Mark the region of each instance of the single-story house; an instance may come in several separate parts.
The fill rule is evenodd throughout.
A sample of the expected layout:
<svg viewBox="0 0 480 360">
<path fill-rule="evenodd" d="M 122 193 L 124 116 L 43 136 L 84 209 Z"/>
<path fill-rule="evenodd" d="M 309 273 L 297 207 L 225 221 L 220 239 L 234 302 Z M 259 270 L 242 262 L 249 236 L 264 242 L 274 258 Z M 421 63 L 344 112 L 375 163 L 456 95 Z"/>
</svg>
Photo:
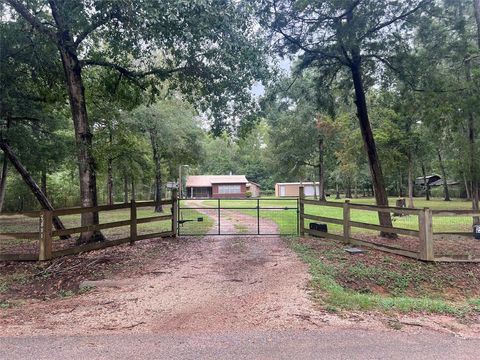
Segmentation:
<svg viewBox="0 0 480 360">
<path fill-rule="evenodd" d="M 191 199 L 200 198 L 246 198 L 247 185 L 249 182 L 244 175 L 192 175 L 187 177 L 186 184 L 186 197 Z"/>
<path fill-rule="evenodd" d="M 304 186 L 304 192 L 305 196 L 314 196 L 315 194 L 319 195 L 319 184 L 311 182 L 294 182 L 290 183 L 275 183 L 275 197 L 285 197 L 292 196 L 296 197 L 299 196 L 299 190 L 300 186 Z"/>
</svg>

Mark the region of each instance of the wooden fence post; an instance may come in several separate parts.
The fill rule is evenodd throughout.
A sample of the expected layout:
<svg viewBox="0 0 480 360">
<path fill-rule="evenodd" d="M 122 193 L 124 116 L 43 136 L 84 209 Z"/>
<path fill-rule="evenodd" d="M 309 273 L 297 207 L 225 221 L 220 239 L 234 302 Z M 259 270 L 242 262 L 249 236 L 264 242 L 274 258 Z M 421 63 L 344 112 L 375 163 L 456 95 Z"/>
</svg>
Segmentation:
<svg viewBox="0 0 480 360">
<path fill-rule="evenodd" d="M 177 237 L 177 229 L 178 209 L 178 201 L 179 201 L 177 197 L 177 189 L 172 189 L 171 195 L 172 205 L 171 212 L 172 210 L 172 229 L 173 237 Z"/>
<path fill-rule="evenodd" d="M 434 261 L 433 235 L 432 216 L 432 211 L 428 208 L 424 208 L 419 214 L 419 255 L 420 259 L 427 261 Z"/>
<path fill-rule="evenodd" d="M 130 225 L 130 245 L 133 245 L 134 243 L 137 239 L 137 210 L 136 203 L 134 199 L 133 200 L 132 198 L 130 206 L 131 205 L 130 210 L 131 208 L 130 217 L 131 222 Z"/>
<path fill-rule="evenodd" d="M 350 200 L 345 200 L 344 204 L 343 205 L 343 242 L 347 244 L 350 243 L 351 232 L 350 219 L 351 217 Z"/>
<path fill-rule="evenodd" d="M 300 185 L 299 190 L 299 220 L 299 228 L 300 236 L 305 236 L 305 232 L 304 215 L 304 198 L 305 200 L 304 187 Z"/>
<path fill-rule="evenodd" d="M 42 210 L 40 216 L 40 240 L 39 259 L 40 261 L 49 260 L 52 258 L 52 221 L 53 217 L 52 215 L 52 211 L 48 210 Z"/>
</svg>

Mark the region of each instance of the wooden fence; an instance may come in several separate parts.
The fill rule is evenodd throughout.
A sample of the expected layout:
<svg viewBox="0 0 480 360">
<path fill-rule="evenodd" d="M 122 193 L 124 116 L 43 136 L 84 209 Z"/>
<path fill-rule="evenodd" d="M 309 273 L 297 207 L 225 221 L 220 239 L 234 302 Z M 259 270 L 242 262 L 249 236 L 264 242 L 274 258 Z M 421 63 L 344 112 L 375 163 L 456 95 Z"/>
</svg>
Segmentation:
<svg viewBox="0 0 480 360">
<path fill-rule="evenodd" d="M 440 254 L 436 255 L 434 251 L 434 240 L 433 223 L 433 216 L 480 216 L 480 212 L 460 210 L 451 211 L 438 211 L 427 208 L 417 209 L 394 207 L 388 207 L 351 203 L 347 200 L 343 203 L 326 201 L 310 200 L 305 198 L 303 188 L 300 188 L 299 214 L 300 226 L 300 235 L 304 236 L 305 234 L 339 240 L 347 244 L 357 245 L 371 248 L 424 261 L 472 262 L 480 262 L 480 256 L 474 256 L 465 254 L 451 255 Z M 351 209 L 382 213 L 388 213 L 398 215 L 414 215 L 418 217 L 418 230 L 396 227 L 387 227 L 379 225 L 351 220 Z M 396 241 L 391 244 L 375 241 L 375 237 L 368 241 L 356 238 L 352 234 L 352 228 L 358 228 L 407 236 L 419 242 L 415 250 L 411 248 L 405 248 L 398 244 L 402 240 Z M 339 208 L 343 209 L 341 218 L 335 218 L 309 214 L 305 210 L 305 205 L 313 205 Z M 342 234 L 313 230 L 305 227 L 305 220 L 340 225 L 343 230 Z M 458 232 L 453 234 L 473 236 L 473 233 Z M 480 240 L 478 246 L 480 250 Z"/>
<path fill-rule="evenodd" d="M 48 260 L 67 255 L 77 254 L 82 252 L 101 249 L 127 243 L 133 244 L 137 241 L 146 239 L 166 237 L 177 237 L 177 193 L 173 190 L 171 199 L 161 201 L 161 205 L 171 205 L 171 214 L 141 218 L 137 218 L 137 209 L 158 205 L 155 201 L 132 202 L 124 204 L 105 205 L 93 207 L 81 207 L 58 209 L 52 211 L 46 210 L 18 214 L 30 217 L 38 217 L 40 224 L 38 232 L 6 232 L 0 233 L 0 239 L 30 239 L 39 241 L 38 253 L 12 253 L 0 254 L 0 261 L 25 261 Z M 126 220 L 70 228 L 59 230 L 53 230 L 53 216 L 77 215 L 85 213 L 97 213 L 110 211 L 130 208 L 130 218 Z M 129 226 L 128 236 L 117 239 L 101 241 L 72 246 L 58 250 L 54 249 L 54 238 L 68 236 L 85 232 L 97 231 Z M 138 235 L 137 226 L 141 224 L 169 221 L 171 225 L 169 231 L 164 231 Z M 57 240 L 60 242 L 65 240 Z"/>
</svg>

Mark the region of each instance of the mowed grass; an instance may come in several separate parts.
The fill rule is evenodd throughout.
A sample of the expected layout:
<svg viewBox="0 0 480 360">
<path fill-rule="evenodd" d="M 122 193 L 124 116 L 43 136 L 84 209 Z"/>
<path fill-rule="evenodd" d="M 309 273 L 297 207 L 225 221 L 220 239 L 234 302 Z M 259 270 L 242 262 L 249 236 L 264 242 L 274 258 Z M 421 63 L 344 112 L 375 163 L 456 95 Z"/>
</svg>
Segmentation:
<svg viewBox="0 0 480 360">
<path fill-rule="evenodd" d="M 281 209 L 296 207 L 297 203 L 296 199 L 271 198 L 259 198 L 260 209 L 271 207 L 279 209 L 274 211 L 260 210 L 260 217 L 270 219 L 277 223 L 282 234 L 292 234 L 296 232 L 297 216 L 296 211 Z M 434 232 L 467 232 L 472 230 L 472 217 L 434 217 L 433 222 L 433 226 Z M 433 199 L 429 201 L 419 198 L 415 198 L 414 203 L 416 208 L 422 209 L 427 207 L 433 209 L 440 210 L 471 209 L 471 204 L 469 201 L 461 200 L 454 200 L 447 202 L 440 199 Z M 257 211 L 251 208 L 257 207 L 257 199 L 248 199 L 244 200 L 220 200 L 221 207 L 229 207 L 238 208 L 236 211 L 244 213 L 252 216 L 257 216 Z M 305 213 L 308 214 L 339 219 L 343 219 L 343 212 L 342 208 L 313 205 L 305 205 Z M 375 224 L 379 223 L 377 212 L 363 210 L 351 209 L 351 220 L 354 221 Z M 418 230 L 418 216 L 414 215 L 407 216 L 394 216 L 392 219 L 395 227 Z M 372 198 L 360 198 L 356 199 L 350 199 L 351 203 L 374 205 L 376 201 Z M 342 233 L 342 225 L 328 224 L 330 233 Z M 200 203 L 206 206 L 216 207 L 218 204 L 218 200 L 205 200 Z M 352 233 L 368 233 L 368 230 L 356 228 L 352 228 Z M 394 207 L 396 198 L 392 196 L 389 200 L 390 205 Z M 329 197 L 328 201 L 343 203 L 344 199 L 337 200 Z M 310 220 L 306 220 L 305 227 L 309 226 Z"/>
<path fill-rule="evenodd" d="M 179 219 L 180 223 L 178 228 L 180 236 L 185 235 L 205 235 L 213 228 L 214 224 L 214 220 L 210 217 L 194 209 L 186 208 L 181 207 L 179 214 Z"/>
</svg>

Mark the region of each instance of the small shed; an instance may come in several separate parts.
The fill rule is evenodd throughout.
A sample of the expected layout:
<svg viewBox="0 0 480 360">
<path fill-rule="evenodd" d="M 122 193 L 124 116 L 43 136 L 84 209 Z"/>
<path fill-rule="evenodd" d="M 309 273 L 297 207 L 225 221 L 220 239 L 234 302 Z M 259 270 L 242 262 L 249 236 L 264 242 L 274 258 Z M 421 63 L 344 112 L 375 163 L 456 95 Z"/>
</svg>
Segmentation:
<svg viewBox="0 0 480 360">
<path fill-rule="evenodd" d="M 275 197 L 285 197 L 292 196 L 296 197 L 299 196 L 299 190 L 300 186 L 304 186 L 304 192 L 305 196 L 314 196 L 315 194 L 319 195 L 319 184 L 311 182 L 294 182 L 290 183 L 275 183 Z"/>
</svg>

